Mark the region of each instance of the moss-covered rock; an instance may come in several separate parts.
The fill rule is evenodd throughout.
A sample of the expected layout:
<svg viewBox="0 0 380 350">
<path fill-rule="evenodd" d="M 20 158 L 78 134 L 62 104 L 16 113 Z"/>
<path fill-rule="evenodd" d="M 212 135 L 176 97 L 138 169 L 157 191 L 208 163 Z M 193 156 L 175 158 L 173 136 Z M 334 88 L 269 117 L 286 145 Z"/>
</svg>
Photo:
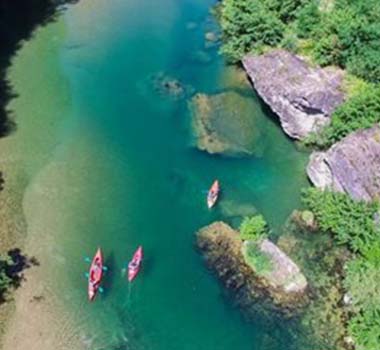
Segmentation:
<svg viewBox="0 0 380 350">
<path fill-rule="evenodd" d="M 216 222 L 198 231 L 197 236 L 197 242 L 204 255 L 209 266 L 215 271 L 226 287 L 233 291 L 239 305 L 249 312 L 261 312 L 265 314 L 276 312 L 288 317 L 293 316 L 305 306 L 308 301 L 306 279 L 292 260 L 288 257 L 273 243 L 266 239 L 256 243 L 250 242 L 243 243 L 239 236 L 238 232 L 223 222 Z"/>
</svg>

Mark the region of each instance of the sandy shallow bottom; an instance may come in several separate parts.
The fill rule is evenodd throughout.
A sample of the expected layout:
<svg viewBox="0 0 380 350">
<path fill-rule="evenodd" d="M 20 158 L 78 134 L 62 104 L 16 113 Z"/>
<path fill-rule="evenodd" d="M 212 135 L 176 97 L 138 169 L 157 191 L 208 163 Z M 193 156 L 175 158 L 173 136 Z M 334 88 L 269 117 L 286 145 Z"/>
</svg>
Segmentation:
<svg viewBox="0 0 380 350">
<path fill-rule="evenodd" d="M 66 88 L 58 76 L 51 80 L 56 65 L 43 70 L 36 64 L 40 61 L 56 59 L 56 49 L 63 34 L 62 23 L 54 23 L 44 28 L 38 29 L 32 41 L 25 43 L 14 59 L 14 63 L 9 72 L 9 77 L 16 91 L 20 96 L 12 101 L 9 108 L 17 124 L 16 130 L 9 136 L 0 140 L 0 166 L 4 180 L 3 189 L 0 193 L 0 239 L 1 251 L 4 255 L 9 249 L 20 248 L 22 253 L 37 260 L 39 266 L 32 266 L 23 272 L 24 278 L 21 285 L 5 304 L 1 305 L 0 313 L 2 348 L 15 350 L 34 349 L 44 350 L 59 349 L 81 349 L 84 345 L 81 341 L 72 321 L 72 311 L 66 311 L 57 290 L 50 281 L 53 250 L 55 245 L 52 227 L 57 225 L 57 217 L 53 213 L 59 212 L 48 210 L 54 203 L 54 199 L 59 193 L 53 189 L 57 186 L 49 182 L 39 187 L 40 180 L 45 181 L 47 177 L 55 176 L 58 181 L 57 170 L 59 166 L 48 161 L 55 148 L 55 131 L 59 121 L 59 113 L 52 114 L 51 109 L 62 107 L 67 97 L 65 93 L 59 97 L 54 97 L 54 91 L 51 87 L 59 84 Z M 57 44 L 50 44 L 49 50 L 43 50 L 51 38 Z M 46 86 L 46 90 L 35 88 L 42 83 Z M 34 70 L 30 72 L 29 65 L 34 65 Z M 30 114 L 36 119 L 31 121 Z M 43 104 L 37 101 L 49 101 Z M 40 135 L 43 128 L 44 136 Z M 50 82 L 46 85 L 44 79 Z M 36 227 L 36 221 L 40 222 Z"/>
<path fill-rule="evenodd" d="M 54 268 L 64 263 L 58 249 L 59 243 L 52 232 L 57 232 L 61 219 L 59 202 L 61 198 L 60 191 L 56 189 L 56 184 L 62 177 L 61 164 L 53 163 L 44 168 L 41 172 L 25 190 L 21 205 L 13 204 L 12 220 L 8 221 L 8 233 L 12 227 L 19 237 L 18 242 L 25 241 L 21 248 L 30 257 L 34 257 L 39 264 L 25 270 L 22 285 L 15 293 L 14 302 L 9 304 L 6 311 L 9 316 L 13 310 L 3 341 L 3 349 L 15 349 L 19 350 L 30 349 L 42 350 L 61 349 L 80 349 L 85 348 L 84 337 L 76 326 L 73 320 L 75 318 L 79 319 L 78 315 L 73 315 L 73 311 L 64 307 L 64 293 L 59 293 L 64 287 L 53 282 Z M 24 214 L 25 220 L 21 217 L 20 208 Z M 11 223 L 26 223 L 18 226 Z M 26 239 L 22 239 L 23 234 L 26 235 Z M 6 193 L 2 192 L 4 199 Z M 54 210 L 48 210 L 53 206 Z M 16 243 L 15 238 L 12 243 Z"/>
</svg>

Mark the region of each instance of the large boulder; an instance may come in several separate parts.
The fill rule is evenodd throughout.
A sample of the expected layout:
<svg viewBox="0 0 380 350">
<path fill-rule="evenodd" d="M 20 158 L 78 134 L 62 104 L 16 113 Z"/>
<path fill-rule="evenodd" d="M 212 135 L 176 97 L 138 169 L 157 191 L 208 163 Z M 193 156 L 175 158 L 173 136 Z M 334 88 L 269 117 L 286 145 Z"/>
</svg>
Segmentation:
<svg viewBox="0 0 380 350">
<path fill-rule="evenodd" d="M 195 138 L 196 145 L 200 150 L 204 150 L 211 154 L 222 154 L 232 156 L 248 156 L 257 155 L 262 146 L 262 141 L 260 144 L 260 134 L 254 110 L 254 100 L 235 92 L 224 92 L 214 95 L 198 94 L 193 97 L 190 103 L 190 107 L 192 114 L 192 127 Z"/>
<path fill-rule="evenodd" d="M 223 222 L 216 222 L 201 229 L 197 234 L 197 242 L 204 255 L 209 266 L 215 271 L 226 287 L 233 291 L 238 304 L 248 311 L 257 312 L 263 311 L 267 313 L 272 311 L 281 313 L 286 316 L 292 316 L 308 302 L 307 291 L 307 281 L 296 264 L 272 242 L 266 239 L 258 243 L 250 241 L 243 241 L 238 237 L 239 233 Z"/>
<path fill-rule="evenodd" d="M 275 50 L 259 56 L 248 55 L 243 59 L 242 63 L 256 90 L 261 97 L 278 116 L 285 132 L 291 137 L 297 139 L 302 139 L 312 132 L 316 132 L 329 123 L 331 114 L 339 104 L 343 102 L 344 96 L 341 90 L 343 71 L 331 67 L 323 69 L 317 67 L 313 67 L 300 57 L 283 50 Z"/>
<path fill-rule="evenodd" d="M 380 197 L 380 126 L 377 125 L 370 129 L 362 130 L 353 133 L 334 145 L 327 152 L 315 152 L 311 155 L 307 170 L 308 176 L 315 186 L 324 189 L 329 189 L 334 191 L 345 192 L 355 199 L 368 201 Z"/>
</svg>

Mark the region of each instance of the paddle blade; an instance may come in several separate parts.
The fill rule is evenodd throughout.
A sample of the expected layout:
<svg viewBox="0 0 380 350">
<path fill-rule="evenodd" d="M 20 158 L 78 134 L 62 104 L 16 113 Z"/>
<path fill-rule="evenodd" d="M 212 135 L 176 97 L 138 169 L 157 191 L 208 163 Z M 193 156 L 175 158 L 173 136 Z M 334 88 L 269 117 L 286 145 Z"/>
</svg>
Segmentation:
<svg viewBox="0 0 380 350">
<path fill-rule="evenodd" d="M 86 257 L 88 256 L 84 257 L 84 261 L 90 263 L 91 263 L 91 261 L 90 257 Z"/>
<path fill-rule="evenodd" d="M 89 273 L 87 272 L 84 274 L 86 278 L 89 278 Z"/>
<path fill-rule="evenodd" d="M 100 293 L 104 293 L 104 289 L 101 287 L 98 288 L 98 289 Z"/>
<path fill-rule="evenodd" d="M 107 266 L 103 266 L 102 269 L 104 271 L 108 271 L 108 267 Z"/>
</svg>

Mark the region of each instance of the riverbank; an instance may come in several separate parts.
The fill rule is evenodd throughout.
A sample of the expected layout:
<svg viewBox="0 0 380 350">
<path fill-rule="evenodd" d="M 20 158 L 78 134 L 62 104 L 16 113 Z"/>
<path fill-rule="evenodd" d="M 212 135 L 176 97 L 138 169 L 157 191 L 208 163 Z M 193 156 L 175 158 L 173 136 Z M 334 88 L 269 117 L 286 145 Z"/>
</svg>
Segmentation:
<svg viewBox="0 0 380 350">
<path fill-rule="evenodd" d="M 41 212 L 30 216 L 30 209 L 37 209 L 42 200 L 36 197 L 28 199 L 35 176 L 48 161 L 56 146 L 55 131 L 58 124 L 63 121 L 58 117 L 65 114 L 68 97 L 67 84 L 62 76 L 57 75 L 59 61 L 57 56 L 61 41 L 64 37 L 64 23 L 60 20 L 35 31 L 33 39 L 24 43 L 13 59 L 7 76 L 17 97 L 13 99 L 7 108 L 17 125 L 17 130 L 7 137 L 0 140 L 0 148 L 1 170 L 4 175 L 4 188 L 1 193 L 2 227 L 2 249 L 6 250 L 17 247 L 23 252 L 36 260 L 37 264 L 24 271 L 20 289 L 10 295 L 11 301 L 2 305 L 3 325 L 3 349 L 50 349 L 54 348 L 65 349 L 78 349 L 76 334 L 69 326 L 71 317 L 64 312 L 57 292 L 53 292 L 47 276 L 51 262 L 50 249 L 53 245 L 51 241 L 54 236 L 54 227 L 43 226 L 43 232 L 33 232 L 33 220 L 41 217 Z M 11 319 L 5 327 L 6 318 Z M 49 42 L 52 38 L 54 45 Z M 44 223 L 50 219 L 46 217 Z"/>
<path fill-rule="evenodd" d="M 218 9 L 224 39 L 222 50 L 232 62 L 242 62 L 259 94 L 278 115 L 284 131 L 294 138 L 302 140 L 303 144 L 326 151 L 313 153 L 308 168 L 308 174 L 311 180 L 320 190 L 308 191 L 304 197 L 304 204 L 308 208 L 307 217 L 315 217 L 315 227 L 305 231 L 322 233 L 331 239 L 332 247 L 345 247 L 336 259 L 334 251 L 326 258 L 315 250 L 310 255 L 320 255 L 320 271 L 310 271 L 313 277 L 318 272 L 323 283 L 316 280 L 315 288 L 320 300 L 329 307 L 312 306 L 309 325 L 319 338 L 329 340 L 333 348 L 350 349 L 377 349 L 379 340 L 378 308 L 377 303 L 378 279 L 374 277 L 379 273 L 378 223 L 379 207 L 379 136 L 378 132 L 379 114 L 379 85 L 380 77 L 378 67 L 379 49 L 377 43 L 378 38 L 379 18 L 375 15 L 379 2 L 353 3 L 343 0 L 331 1 L 328 8 L 316 1 L 283 5 L 253 0 L 248 4 L 233 0 L 224 0 Z M 322 76 L 319 84 L 306 76 L 309 69 L 314 70 L 313 77 Z M 321 271 L 332 269 L 334 278 L 329 281 Z M 326 319 L 330 320 L 332 331 L 321 326 Z M 360 290 L 364 283 L 368 292 L 363 296 Z M 327 260 L 334 261 L 336 266 L 329 267 Z M 333 318 L 328 316 L 332 310 L 337 311 Z M 281 77 L 272 81 L 267 76 Z M 242 19 L 242 13 L 250 13 Z M 321 82 L 327 86 L 318 87 Z M 321 316 L 322 322 L 315 322 Z M 262 32 L 254 29 L 265 28 Z M 365 31 L 366 40 L 361 35 Z"/>
</svg>

